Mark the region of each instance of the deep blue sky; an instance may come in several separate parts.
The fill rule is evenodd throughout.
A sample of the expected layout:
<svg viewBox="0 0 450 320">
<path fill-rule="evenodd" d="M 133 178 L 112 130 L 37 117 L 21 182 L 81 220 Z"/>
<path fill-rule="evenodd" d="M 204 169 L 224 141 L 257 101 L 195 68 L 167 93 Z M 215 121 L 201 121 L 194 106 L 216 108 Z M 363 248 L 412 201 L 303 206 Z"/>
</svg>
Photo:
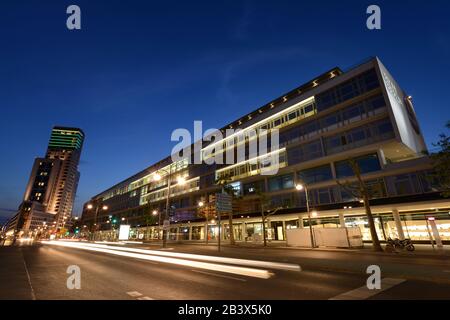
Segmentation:
<svg viewBox="0 0 450 320">
<path fill-rule="evenodd" d="M 413 96 L 420 123 L 429 147 L 443 129 L 445 122 L 450 119 L 449 93 L 450 85 L 450 5 L 448 1 L 270 1 L 124 1 L 74 0 L 36 1 L 2 0 L 0 6 L 0 148 L 0 216 L 8 216 L 20 203 L 34 158 L 44 155 L 51 127 L 55 125 L 78 126 L 86 132 L 86 139 L 80 166 L 81 175 L 75 213 L 80 213 L 81 204 L 97 193 L 168 155 L 174 144 L 170 142 L 170 133 L 177 127 L 192 129 L 194 120 L 203 120 L 205 128 L 220 127 L 334 66 L 347 68 L 370 56 L 378 55 L 403 88 Z M 365 26 L 367 5 L 377 3 L 382 8 L 382 31 L 369 31 Z M 80 5 L 82 12 L 82 31 L 66 30 L 66 7 L 71 4 Z"/>
</svg>

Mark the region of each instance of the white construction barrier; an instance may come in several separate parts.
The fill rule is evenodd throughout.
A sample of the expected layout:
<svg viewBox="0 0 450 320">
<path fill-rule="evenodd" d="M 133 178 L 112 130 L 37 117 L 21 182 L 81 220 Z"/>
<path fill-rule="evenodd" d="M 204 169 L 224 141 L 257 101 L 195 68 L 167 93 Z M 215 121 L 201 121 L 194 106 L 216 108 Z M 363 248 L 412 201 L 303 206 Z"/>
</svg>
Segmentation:
<svg viewBox="0 0 450 320">
<path fill-rule="evenodd" d="M 310 229 L 308 228 L 298 228 L 294 229 L 287 229 L 286 231 L 286 235 L 287 245 L 290 246 L 311 247 L 311 242 Z"/>
<path fill-rule="evenodd" d="M 313 233 L 315 245 L 321 247 L 337 247 L 341 248 L 358 247 L 363 247 L 362 235 L 360 230 L 357 226 L 351 228 L 313 228 Z M 296 229 L 290 229 L 286 231 L 287 241 L 287 246 L 311 247 L 311 243 L 310 228 L 298 228 Z"/>
</svg>

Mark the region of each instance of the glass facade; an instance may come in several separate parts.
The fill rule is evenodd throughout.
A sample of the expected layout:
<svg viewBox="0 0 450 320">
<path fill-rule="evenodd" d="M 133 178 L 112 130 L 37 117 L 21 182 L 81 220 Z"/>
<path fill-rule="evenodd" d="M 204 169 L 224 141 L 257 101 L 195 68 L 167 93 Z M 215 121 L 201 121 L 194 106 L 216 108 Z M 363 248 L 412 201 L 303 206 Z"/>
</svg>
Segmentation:
<svg viewBox="0 0 450 320">
<path fill-rule="evenodd" d="M 355 158 L 355 161 L 360 170 L 361 174 L 363 174 L 381 170 L 380 163 L 376 154 L 373 154 L 362 157 Z M 353 168 L 348 160 L 338 161 L 340 162 L 335 163 L 336 174 L 337 178 L 342 178 L 347 177 L 354 176 Z"/>
<path fill-rule="evenodd" d="M 328 164 L 322 166 L 304 170 L 298 172 L 298 178 L 303 182 L 307 184 L 309 184 L 321 182 L 331 180 L 333 179 L 332 171 L 331 170 L 331 166 Z"/>
<path fill-rule="evenodd" d="M 286 174 L 288 175 L 279 176 L 272 178 L 269 179 L 269 191 L 276 191 L 285 189 L 289 189 L 294 187 L 294 183 L 293 174 Z"/>
<path fill-rule="evenodd" d="M 170 167 L 173 174 L 173 187 L 169 196 L 171 224 L 184 224 L 171 232 L 171 239 L 205 241 L 208 233 L 208 240 L 215 241 L 218 236 L 218 225 L 209 225 L 206 233 L 203 217 L 197 208 L 199 200 L 211 203 L 210 218 L 215 216 L 214 194 L 220 191 L 217 180 L 227 180 L 238 196 L 232 204 L 236 219 L 249 219 L 248 223 L 240 222 L 232 226 L 236 240 L 241 241 L 259 239 L 262 235 L 262 223 L 254 221 L 259 212 L 258 191 L 263 192 L 273 208 L 283 208 L 281 213 L 273 216 L 267 226 L 268 239 L 275 241 L 285 241 L 287 229 L 299 227 L 300 223 L 294 214 L 305 213 L 306 194 L 295 190 L 295 184 L 298 180 L 308 186 L 309 205 L 318 211 L 337 211 L 353 202 L 359 203 L 358 199 L 334 181 L 355 176 L 347 159 L 355 158 L 360 169 L 371 199 L 387 204 L 394 198 L 416 195 L 434 195 L 438 192 L 437 183 L 429 179 L 430 167 L 426 165 L 399 170 L 390 165 L 398 162 L 390 159 L 396 148 L 405 153 L 411 151 L 399 140 L 396 120 L 390 110 L 391 106 L 382 89 L 374 61 L 370 67 L 366 66 L 351 79 L 341 80 L 326 75 L 328 80 L 335 83 L 334 87 L 320 91 L 320 83 L 312 81 L 308 90 L 314 89 L 314 95 L 296 95 L 297 101 L 285 96 L 224 128 L 241 129 L 245 132 L 279 129 L 280 149 L 271 151 L 279 155 L 279 172 L 275 175 L 265 176 L 261 174 L 261 169 L 273 167 L 269 156 L 252 157 L 235 164 L 195 165 L 182 161 L 172 164 L 166 159 L 131 178 L 106 191 L 97 197 L 106 203 L 113 215 L 117 212 L 130 218 L 133 224 L 143 223 L 144 208 L 164 212 L 166 204 L 168 176 L 163 171 Z M 202 146 L 203 159 L 244 144 L 247 157 L 249 153 L 249 142 L 260 138 L 238 134 L 217 143 L 205 142 Z M 376 216 L 376 227 L 381 240 L 395 231 L 394 222 L 388 213 Z M 360 228 L 364 239 L 370 239 L 365 216 L 346 217 L 346 225 Z M 336 214 L 329 217 L 318 217 L 313 219 L 312 224 L 315 228 L 339 227 L 340 221 Z M 224 219 L 223 233 L 224 240 L 230 237 L 230 228 Z M 184 177 L 187 183 L 179 186 L 175 183 L 178 176 Z M 160 237 L 160 232 L 149 232 L 146 236 L 154 239 Z M 162 179 L 158 181 L 151 180 L 154 173 L 159 173 Z M 413 227 L 424 227 L 412 224 L 406 231 L 414 233 Z M 223 148 L 206 153 L 221 143 Z M 185 226 L 188 221 L 193 221 L 193 225 Z M 407 227 L 410 220 L 404 220 Z M 412 109 L 407 111 L 413 116 Z M 366 178 L 370 172 L 370 181 Z"/>
<path fill-rule="evenodd" d="M 339 85 L 316 96 L 316 101 L 318 113 L 345 101 L 358 96 L 364 93 L 379 87 L 379 81 L 375 69 L 370 70 L 365 72 L 360 75 L 353 78 Z"/>
</svg>

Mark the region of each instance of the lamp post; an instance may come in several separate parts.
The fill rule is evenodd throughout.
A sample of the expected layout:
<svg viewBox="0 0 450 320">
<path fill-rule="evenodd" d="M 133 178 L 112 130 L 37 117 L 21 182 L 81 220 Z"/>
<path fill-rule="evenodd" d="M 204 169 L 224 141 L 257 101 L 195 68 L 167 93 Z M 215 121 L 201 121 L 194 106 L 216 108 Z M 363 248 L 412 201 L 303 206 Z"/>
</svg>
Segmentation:
<svg viewBox="0 0 450 320">
<path fill-rule="evenodd" d="M 310 231 L 311 243 L 311 247 L 313 248 L 315 247 L 315 243 L 314 239 L 312 226 L 311 219 L 311 215 L 309 203 L 308 190 L 307 186 L 302 184 L 298 184 L 294 187 L 299 191 L 300 191 L 304 190 L 306 199 L 307 212 L 308 216 L 308 222 Z"/>
<path fill-rule="evenodd" d="M 158 211 L 157 210 L 153 210 L 152 213 L 153 216 L 159 215 L 158 220 L 158 228 L 159 228 L 161 220 L 160 222 L 160 219 L 161 217 Z M 150 239 L 149 235 L 150 236 L 149 232 L 148 221 L 147 222 L 147 230 L 148 236 Z M 158 233 L 158 240 L 159 238 L 159 231 Z"/>
<path fill-rule="evenodd" d="M 165 248 L 167 243 L 167 232 L 166 232 L 170 225 L 169 214 L 170 194 L 171 190 L 171 186 L 172 164 L 170 164 L 169 167 L 169 171 L 168 171 L 164 169 L 160 169 L 157 171 L 161 171 L 164 172 L 168 176 L 168 180 L 167 182 L 168 186 L 167 189 L 166 202 L 166 206 L 164 222 L 168 220 L 168 226 L 166 227 L 163 226 L 163 248 Z M 186 181 L 183 177 L 178 177 L 177 182 L 178 180 L 178 185 L 184 185 Z M 155 181 L 159 181 L 162 178 L 160 174 L 156 173 L 155 172 L 154 179 Z"/>
<path fill-rule="evenodd" d="M 98 214 L 100 209 L 100 205 L 98 204 L 97 203 L 95 212 L 94 227 L 94 237 L 95 235 L 95 231 L 97 231 L 98 227 L 98 223 L 97 218 L 98 220 Z M 103 211 L 107 211 L 108 210 L 108 206 L 104 205 L 102 205 L 101 208 Z M 92 210 L 94 206 L 92 205 L 94 204 L 88 204 L 87 207 L 88 210 Z"/>
<path fill-rule="evenodd" d="M 206 220 L 205 229 L 205 243 L 208 244 L 208 238 L 209 220 L 209 211 L 208 213 L 209 207 L 209 202 L 208 204 L 208 208 L 205 209 L 205 222 Z M 203 201 L 199 201 L 198 204 L 198 206 L 200 209 L 204 207 L 204 205 L 205 205 Z"/>
</svg>

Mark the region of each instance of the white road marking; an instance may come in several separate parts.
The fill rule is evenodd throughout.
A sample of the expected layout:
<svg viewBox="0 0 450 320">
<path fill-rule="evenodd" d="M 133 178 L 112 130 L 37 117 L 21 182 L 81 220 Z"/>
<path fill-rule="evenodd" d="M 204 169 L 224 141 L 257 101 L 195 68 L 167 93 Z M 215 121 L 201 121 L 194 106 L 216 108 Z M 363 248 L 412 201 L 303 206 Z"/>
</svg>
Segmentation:
<svg viewBox="0 0 450 320">
<path fill-rule="evenodd" d="M 137 300 L 153 300 L 155 299 L 145 296 L 143 297 L 137 298 Z"/>
<path fill-rule="evenodd" d="M 127 292 L 128 295 L 132 297 L 138 297 L 142 296 L 142 294 L 136 291 L 130 291 L 132 292 Z"/>
<path fill-rule="evenodd" d="M 191 271 L 198 273 L 214 276 L 219 277 L 235 280 L 244 282 L 248 281 L 246 279 L 238 278 L 224 275 L 208 272 L 202 271 L 191 269 Z"/>
<path fill-rule="evenodd" d="M 27 277 L 28 281 L 30 287 L 32 300 L 36 300 L 35 292 L 34 291 L 33 287 L 31 283 L 31 278 L 27 267 L 26 264 L 23 253 L 21 250 L 22 258 L 23 262 Z"/>
<path fill-rule="evenodd" d="M 381 280 L 381 289 L 377 290 L 377 289 L 370 290 L 365 286 L 349 291 L 331 298 L 328 300 L 364 300 L 369 298 L 406 281 L 405 279 L 385 278 Z"/>
</svg>

